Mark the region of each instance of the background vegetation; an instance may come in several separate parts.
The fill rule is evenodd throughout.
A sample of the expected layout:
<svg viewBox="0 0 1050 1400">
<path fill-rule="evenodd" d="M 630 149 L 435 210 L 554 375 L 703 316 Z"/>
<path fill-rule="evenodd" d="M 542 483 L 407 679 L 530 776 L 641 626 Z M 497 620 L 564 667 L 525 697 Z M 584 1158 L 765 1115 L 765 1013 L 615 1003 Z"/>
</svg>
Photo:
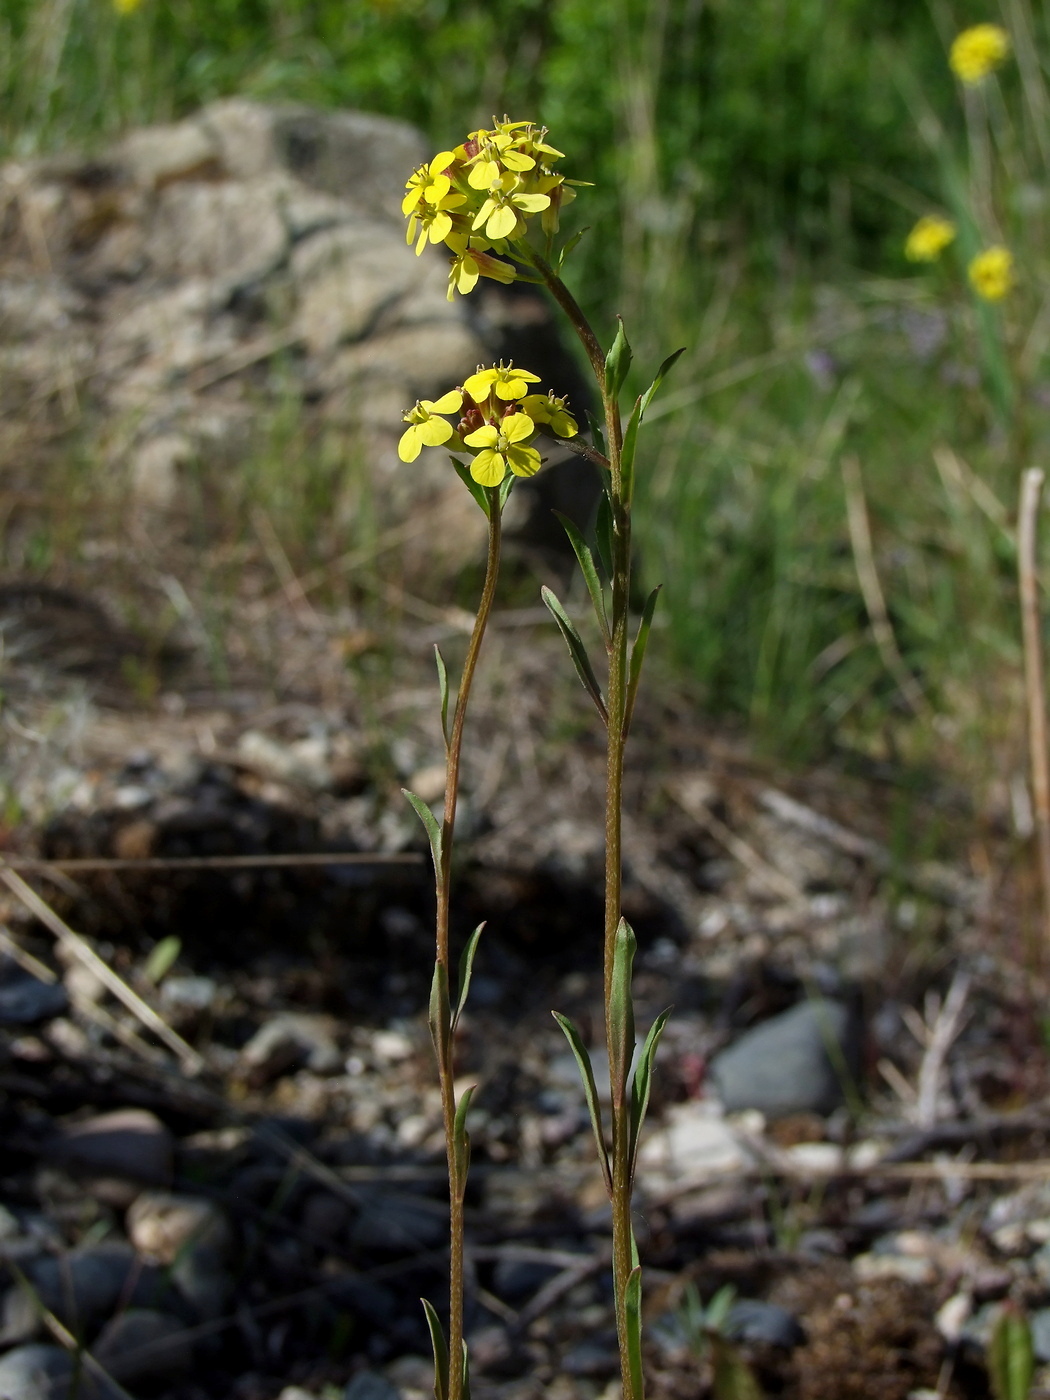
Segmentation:
<svg viewBox="0 0 1050 1400">
<path fill-rule="evenodd" d="M 694 683 L 709 710 L 747 722 L 761 740 L 801 759 L 835 746 L 877 757 L 945 755 L 987 776 L 1018 760 L 1017 641 L 1012 523 L 1020 469 L 1039 462 L 1048 429 L 1044 257 L 1047 180 L 1046 0 L 874 0 L 446 0 L 143 0 L 123 13 L 108 0 L 0 0 L 0 141 L 14 157 L 100 138 L 133 123 L 171 118 L 225 93 L 373 109 L 421 124 L 437 148 L 503 110 L 545 121 L 575 174 L 596 183 L 579 207 L 604 236 L 584 238 L 573 273 L 603 329 L 622 310 L 642 361 L 684 342 L 691 348 L 659 412 L 639 516 L 644 554 L 665 583 L 663 662 Z M 974 205 L 973 133 L 945 56 L 958 29 L 984 19 L 1006 25 L 1019 54 L 994 81 L 987 114 L 999 226 L 1020 264 L 1019 288 L 1003 308 L 977 305 L 966 285 L 964 262 L 986 233 Z M 915 217 L 944 209 L 961 223 L 959 243 L 935 269 L 909 267 L 900 249 Z M 873 577 L 887 605 L 882 631 L 871 627 Z"/>
</svg>

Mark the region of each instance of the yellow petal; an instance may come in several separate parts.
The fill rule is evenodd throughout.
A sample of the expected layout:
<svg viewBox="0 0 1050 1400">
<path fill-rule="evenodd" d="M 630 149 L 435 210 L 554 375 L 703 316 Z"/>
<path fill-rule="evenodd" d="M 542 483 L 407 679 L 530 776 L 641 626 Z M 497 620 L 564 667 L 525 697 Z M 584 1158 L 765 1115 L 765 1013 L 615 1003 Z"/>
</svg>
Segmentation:
<svg viewBox="0 0 1050 1400">
<path fill-rule="evenodd" d="M 500 177 L 499 167 L 495 161 L 489 160 L 484 160 L 476 163 L 471 170 L 468 179 L 468 183 L 473 189 L 485 190 L 491 187 Z"/>
<path fill-rule="evenodd" d="M 436 204 L 448 194 L 451 188 L 451 182 L 445 175 L 439 175 L 426 185 L 423 191 L 423 196 L 428 202 Z"/>
<path fill-rule="evenodd" d="M 472 478 L 481 485 L 491 487 L 499 485 L 502 481 L 506 472 L 506 466 L 503 456 L 499 453 L 490 449 L 485 449 L 473 461 L 470 468 Z"/>
<path fill-rule="evenodd" d="M 532 158 L 519 151 L 508 150 L 503 153 L 502 158 L 503 163 L 508 169 L 516 171 L 525 171 L 533 169 L 536 163 Z"/>
<path fill-rule="evenodd" d="M 398 446 L 398 455 L 401 460 L 407 463 L 415 460 L 419 455 L 422 445 L 419 438 L 419 427 L 413 424 L 400 438 Z"/>
<path fill-rule="evenodd" d="M 488 199 L 476 215 L 472 225 L 472 231 L 476 231 L 483 226 L 497 208 L 496 204 L 492 199 Z"/>
<path fill-rule="evenodd" d="M 496 209 L 487 222 L 485 230 L 488 237 L 494 240 L 508 237 L 514 232 L 518 223 L 518 217 L 513 207 L 508 204 Z"/>
<path fill-rule="evenodd" d="M 420 233 L 416 245 L 415 251 L 417 256 L 421 254 L 428 241 L 428 231 L 425 225 L 422 225 Z"/>
<path fill-rule="evenodd" d="M 535 430 L 535 422 L 526 414 L 518 412 L 504 418 L 501 425 L 503 434 L 509 443 L 519 443 L 530 437 Z"/>
<path fill-rule="evenodd" d="M 457 390 L 451 390 L 435 401 L 422 400 L 423 406 L 432 412 L 445 414 L 459 411 L 462 406 L 462 394 Z"/>
<path fill-rule="evenodd" d="M 516 194 L 511 196 L 512 203 L 519 209 L 527 213 L 535 213 L 540 212 L 548 207 L 550 203 L 550 196 L 542 194 Z"/>
<path fill-rule="evenodd" d="M 445 150 L 439 153 L 433 159 L 430 163 L 428 169 L 428 174 L 432 177 L 443 174 L 456 161 L 456 156 L 454 152 Z"/>
<path fill-rule="evenodd" d="M 489 390 L 498 375 L 495 370 L 490 369 L 478 372 L 466 379 L 463 386 L 465 391 L 476 403 L 487 397 Z"/>
<path fill-rule="evenodd" d="M 417 431 L 422 443 L 427 446 L 437 446 L 447 441 L 452 435 L 452 425 L 442 418 L 430 418 L 419 426 Z"/>
<path fill-rule="evenodd" d="M 443 242 L 445 238 L 452 228 L 452 220 L 445 212 L 439 212 L 432 221 L 429 232 L 430 243 L 437 244 Z"/>
<path fill-rule="evenodd" d="M 402 212 L 407 217 L 418 204 L 422 196 L 422 190 L 419 186 L 409 189 L 402 202 Z"/>
<path fill-rule="evenodd" d="M 486 424 L 464 437 L 464 442 L 470 447 L 494 448 L 499 439 L 499 433 L 494 426 Z"/>
<path fill-rule="evenodd" d="M 512 472 L 518 477 L 529 477 L 536 474 L 540 470 L 541 460 L 539 452 L 530 447 L 513 447 L 508 452 L 509 464 Z"/>
</svg>

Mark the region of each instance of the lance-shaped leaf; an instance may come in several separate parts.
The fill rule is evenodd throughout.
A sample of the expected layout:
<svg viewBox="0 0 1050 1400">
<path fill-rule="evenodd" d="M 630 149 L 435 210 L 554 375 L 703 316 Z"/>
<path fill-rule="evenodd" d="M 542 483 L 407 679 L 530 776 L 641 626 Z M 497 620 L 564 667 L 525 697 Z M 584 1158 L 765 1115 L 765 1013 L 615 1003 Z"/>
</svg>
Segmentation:
<svg viewBox="0 0 1050 1400">
<path fill-rule="evenodd" d="M 439 873 L 442 869 L 443 847 L 441 828 L 429 805 L 423 801 L 421 797 L 407 789 L 402 789 L 403 793 L 413 807 L 423 824 L 429 839 L 435 871 Z"/>
<path fill-rule="evenodd" d="M 671 1008 L 667 1008 L 656 1018 L 646 1038 L 636 1064 L 631 1087 L 628 1181 L 633 1181 L 635 1170 L 640 1135 L 649 1102 L 654 1060 L 659 1041 L 671 1012 Z"/>
<path fill-rule="evenodd" d="M 667 374 L 684 352 L 686 347 L 682 347 L 670 355 L 662 362 L 652 383 L 641 397 L 640 417 L 644 415 Z"/>
<path fill-rule="evenodd" d="M 577 630 L 554 593 L 544 586 L 541 590 L 541 597 L 554 618 L 566 642 L 579 678 L 593 701 L 603 721 L 608 725 L 608 711 L 598 682 L 584 645 Z"/>
<path fill-rule="evenodd" d="M 437 960 L 435 964 L 430 997 L 428 1020 L 439 1064 L 443 1069 L 448 1056 L 451 1034 L 451 1013 L 447 969 L 443 962 Z"/>
<path fill-rule="evenodd" d="M 589 230 L 589 226 L 581 229 L 566 242 L 560 251 L 557 261 L 557 270 L 560 274 L 568 257 L 575 249 L 585 234 Z"/>
<path fill-rule="evenodd" d="M 1007 1301 L 1003 1306 L 993 1328 L 987 1350 L 987 1368 L 995 1400 L 1027 1400 L 1034 1371 L 1033 1339 L 1028 1319 L 1022 1310 L 1012 1301 Z"/>
<path fill-rule="evenodd" d="M 504 478 L 499 487 L 494 489 L 494 494 L 498 502 L 498 508 L 501 514 L 518 478 L 509 472 Z"/>
<path fill-rule="evenodd" d="M 628 1076 L 635 1049 L 635 1029 L 632 993 L 633 962 L 637 946 L 635 935 L 625 919 L 621 918 L 617 927 L 614 946 L 609 1011 L 611 1041 L 609 1046 L 612 1096 L 614 1109 L 625 1103 Z"/>
<path fill-rule="evenodd" d="M 557 1012 L 551 1012 L 565 1035 L 579 1068 L 595 1140 L 600 1165 L 608 1192 L 612 1195 L 612 1180 L 604 1134 L 598 1097 L 590 1058 L 578 1029 L 571 1019 Z"/>
<path fill-rule="evenodd" d="M 598 504 L 595 533 L 598 552 L 607 578 L 611 580 L 613 571 L 613 519 L 611 503 L 608 489 L 603 482 L 603 487 Z"/>
<path fill-rule="evenodd" d="M 442 1326 L 434 1308 L 426 1299 L 421 1299 L 429 1329 L 434 1360 L 435 1372 L 435 1382 L 434 1386 L 435 1400 L 448 1400 L 449 1360 L 447 1344 Z"/>
<path fill-rule="evenodd" d="M 718 1400 L 763 1400 L 763 1393 L 750 1367 L 741 1355 L 736 1344 L 719 1333 L 711 1332 L 709 1336 L 713 1366 L 712 1390 Z"/>
<path fill-rule="evenodd" d="M 633 354 L 627 338 L 622 318 L 617 316 L 618 327 L 613 344 L 606 357 L 605 366 L 606 393 L 614 402 L 618 397 L 631 365 Z"/>
<path fill-rule="evenodd" d="M 462 1400 L 470 1400 L 471 1391 L 470 1388 L 470 1378 L 469 1355 L 467 1344 L 464 1339 L 462 1346 Z"/>
<path fill-rule="evenodd" d="M 621 491 L 624 502 L 629 505 L 633 496 L 634 466 L 638 435 L 641 419 L 641 397 L 635 401 L 625 432 L 621 452 Z"/>
<path fill-rule="evenodd" d="M 626 1334 L 631 1386 L 630 1393 L 636 1397 L 642 1397 L 644 1393 L 644 1382 L 642 1366 L 642 1357 L 641 1268 L 637 1264 L 632 1268 L 625 1287 Z"/>
<path fill-rule="evenodd" d="M 625 740 L 629 733 L 645 654 L 657 601 L 662 585 L 658 585 L 650 594 L 645 603 L 637 634 L 630 656 L 628 682 L 623 725 L 623 736 Z"/>
<path fill-rule="evenodd" d="M 581 568 L 604 641 L 608 647 L 610 636 L 604 594 L 592 552 L 576 525 L 562 512 L 555 510 L 554 513 L 561 523 L 572 546 Z"/>
<path fill-rule="evenodd" d="M 434 649 L 436 665 L 438 675 L 441 704 L 441 725 L 446 747 L 449 741 L 448 724 L 449 688 L 447 668 L 439 648 L 435 643 Z"/>
<path fill-rule="evenodd" d="M 469 468 L 455 458 L 450 458 L 459 478 L 467 488 L 471 495 L 488 518 L 490 511 L 490 500 L 486 489 L 474 480 L 470 473 Z"/>
<path fill-rule="evenodd" d="M 586 416 L 594 445 L 603 456 L 608 457 L 604 428 L 603 424 L 591 410 L 587 408 Z"/>
<path fill-rule="evenodd" d="M 466 1003 L 472 975 L 473 963 L 480 937 L 485 926 L 484 921 L 477 927 L 469 939 L 462 952 L 459 963 L 458 994 L 456 1007 L 452 1022 L 452 1027 L 454 1031 Z"/>
<path fill-rule="evenodd" d="M 470 1137 L 466 1130 L 465 1124 L 471 1101 L 477 1086 L 473 1085 L 465 1089 L 456 1107 L 453 1132 L 454 1154 L 457 1179 L 456 1185 L 458 1198 L 462 1200 L 465 1191 L 470 1161 Z"/>
</svg>

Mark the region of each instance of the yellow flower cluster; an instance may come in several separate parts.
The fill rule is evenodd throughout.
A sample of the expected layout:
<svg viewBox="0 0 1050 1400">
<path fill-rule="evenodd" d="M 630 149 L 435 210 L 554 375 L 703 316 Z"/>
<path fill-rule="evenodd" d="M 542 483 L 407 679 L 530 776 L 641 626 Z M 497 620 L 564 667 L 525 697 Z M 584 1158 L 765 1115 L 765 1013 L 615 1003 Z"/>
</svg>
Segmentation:
<svg viewBox="0 0 1050 1400">
<path fill-rule="evenodd" d="M 956 228 L 952 222 L 939 216 L 930 215 L 920 218 L 908 235 L 904 250 L 906 259 L 915 262 L 932 262 L 937 260 L 941 253 L 956 237 Z"/>
<path fill-rule="evenodd" d="M 472 292 L 480 276 L 506 283 L 516 280 L 516 269 L 492 252 L 507 256 L 526 236 L 530 220 L 539 214 L 543 231 L 549 236 L 558 231 L 560 208 L 576 196 L 569 183 L 551 168 L 563 155 L 546 142 L 547 130 L 527 121 L 511 122 L 506 118 L 489 129 L 475 130 L 461 146 L 441 152 L 409 178 L 402 207 L 408 221 L 407 240 L 420 255 L 427 244 L 446 244 L 453 254 L 448 296 Z"/>
<path fill-rule="evenodd" d="M 995 302 L 1003 299 L 1015 286 L 1014 260 L 1011 251 L 1000 245 L 995 245 L 984 250 L 972 259 L 968 268 L 968 277 L 974 290 L 982 299 Z"/>
<path fill-rule="evenodd" d="M 965 85 L 976 85 L 1003 63 L 1010 53 L 1010 39 L 1007 31 L 1000 26 L 990 23 L 980 23 L 959 33 L 951 45 L 949 63 L 953 72 Z"/>
<path fill-rule="evenodd" d="M 424 446 L 449 446 L 452 450 L 472 453 L 471 477 L 482 486 L 498 487 L 509 471 L 517 477 L 532 477 L 541 467 L 540 453 L 530 443 L 544 429 L 555 437 L 572 438 L 579 430 L 562 397 L 529 394 L 529 385 L 540 382 L 535 374 L 501 363 L 497 367 L 481 368 L 466 379 L 463 385 L 434 401 L 422 400 L 403 415 L 408 426 L 400 440 L 397 453 L 402 461 L 413 462 Z M 455 428 L 443 415 L 462 414 Z"/>
</svg>

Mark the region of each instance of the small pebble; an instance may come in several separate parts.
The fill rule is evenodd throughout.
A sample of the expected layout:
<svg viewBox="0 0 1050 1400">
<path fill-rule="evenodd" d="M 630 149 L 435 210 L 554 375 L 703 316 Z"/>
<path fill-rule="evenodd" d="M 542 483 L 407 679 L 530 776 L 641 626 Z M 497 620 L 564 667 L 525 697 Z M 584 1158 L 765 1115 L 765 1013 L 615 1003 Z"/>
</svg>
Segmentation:
<svg viewBox="0 0 1050 1400">
<path fill-rule="evenodd" d="M 739 1299 L 730 1308 L 725 1327 L 726 1334 L 733 1339 L 744 1342 L 766 1344 L 790 1350 L 805 1343 L 807 1335 L 800 1323 L 790 1312 L 776 1304 L 759 1300 Z"/>
<path fill-rule="evenodd" d="M 57 1345 L 31 1344 L 17 1347 L 0 1357 L 0 1400 L 116 1400 L 117 1391 L 103 1381 L 82 1373 L 78 1376 L 75 1391 L 72 1385 L 75 1367 L 71 1355 Z"/>
<path fill-rule="evenodd" d="M 143 1254 L 168 1265 L 190 1245 L 208 1245 L 220 1256 L 228 1251 L 231 1241 L 230 1227 L 223 1213 L 217 1205 L 203 1198 L 167 1192 L 148 1191 L 140 1194 L 129 1208 L 127 1215 L 127 1229 L 131 1243 Z"/>
<path fill-rule="evenodd" d="M 98 1175 L 130 1178 L 150 1185 L 166 1185 L 172 1179 L 174 1140 L 166 1126 L 151 1111 L 135 1108 L 125 1108 L 64 1124 L 50 1146 L 51 1155 L 71 1168 Z"/>
<path fill-rule="evenodd" d="M 167 1313 L 145 1308 L 129 1308 L 116 1316 L 103 1329 L 93 1345 L 93 1353 L 102 1366 L 119 1381 L 138 1381 L 151 1377 L 187 1371 L 192 1363 L 192 1346 L 185 1335 L 186 1329 L 179 1319 Z"/>
<path fill-rule="evenodd" d="M 32 975 L 7 958 L 0 958 L 0 1025 L 17 1026 L 34 1025 L 64 1013 L 68 1005 L 67 993 L 61 982 L 48 983 Z"/>
<path fill-rule="evenodd" d="M 343 1393 L 343 1400 L 400 1400 L 400 1391 L 390 1380 L 375 1371 L 367 1370 L 360 1372 L 349 1381 Z"/>
</svg>

